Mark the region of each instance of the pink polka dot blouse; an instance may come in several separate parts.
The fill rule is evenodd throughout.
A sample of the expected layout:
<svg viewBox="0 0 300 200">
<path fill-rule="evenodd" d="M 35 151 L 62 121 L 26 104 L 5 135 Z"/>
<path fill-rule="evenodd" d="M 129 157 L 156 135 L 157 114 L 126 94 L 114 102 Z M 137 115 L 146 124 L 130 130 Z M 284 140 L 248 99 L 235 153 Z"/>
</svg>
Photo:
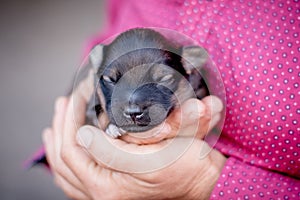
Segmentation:
<svg viewBox="0 0 300 200">
<path fill-rule="evenodd" d="M 199 44 L 207 49 L 211 57 L 218 67 L 226 89 L 226 115 L 225 122 L 221 136 L 215 148 L 228 157 L 226 164 L 211 196 L 212 199 L 300 199 L 300 85 L 300 0 L 257 0 L 253 1 L 239 0 L 145 0 L 111 0 L 108 5 L 109 17 L 109 25 L 102 38 L 136 27 L 163 27 L 175 30 L 195 39 Z"/>
</svg>

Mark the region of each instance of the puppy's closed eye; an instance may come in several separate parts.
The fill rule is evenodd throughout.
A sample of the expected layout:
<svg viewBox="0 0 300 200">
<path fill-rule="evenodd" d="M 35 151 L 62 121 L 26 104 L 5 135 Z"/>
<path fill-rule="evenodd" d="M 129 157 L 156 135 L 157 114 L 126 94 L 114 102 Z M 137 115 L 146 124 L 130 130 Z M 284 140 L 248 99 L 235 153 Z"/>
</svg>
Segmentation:
<svg viewBox="0 0 300 200">
<path fill-rule="evenodd" d="M 158 79 L 158 83 L 166 83 L 164 84 L 168 83 L 172 83 L 174 81 L 174 77 L 173 74 L 168 74 L 163 76 L 159 78 Z"/>
<path fill-rule="evenodd" d="M 107 70 L 102 74 L 101 78 L 103 81 L 104 82 L 111 85 L 115 85 L 118 81 L 119 80 L 121 75 L 120 74 L 118 71 L 113 68 L 112 68 L 108 70 Z"/>
<path fill-rule="evenodd" d="M 152 72 L 152 77 L 155 82 L 160 83 L 169 83 L 173 81 L 174 79 L 174 74 L 173 76 L 174 70 L 172 69 L 168 66 L 161 64 L 159 64 L 153 68 L 151 74 Z"/>
<path fill-rule="evenodd" d="M 114 84 L 118 81 L 116 79 L 112 77 L 107 75 L 103 75 L 102 78 L 105 82 L 110 84 Z"/>
</svg>

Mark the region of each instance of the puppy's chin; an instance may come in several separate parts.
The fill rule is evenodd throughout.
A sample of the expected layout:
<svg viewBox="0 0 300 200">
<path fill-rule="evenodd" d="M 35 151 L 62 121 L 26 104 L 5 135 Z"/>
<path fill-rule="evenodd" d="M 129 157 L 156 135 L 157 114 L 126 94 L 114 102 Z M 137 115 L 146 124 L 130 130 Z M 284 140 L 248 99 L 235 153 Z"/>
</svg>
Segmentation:
<svg viewBox="0 0 300 200">
<path fill-rule="evenodd" d="M 120 128 L 126 131 L 126 132 L 135 133 L 143 132 L 148 131 L 152 129 L 158 125 L 158 124 L 156 125 L 148 125 L 144 126 L 138 125 L 130 125 L 119 127 Z"/>
<path fill-rule="evenodd" d="M 169 128 L 165 126 L 165 123 L 163 123 L 159 125 L 148 131 L 142 132 L 129 132 L 126 134 L 121 136 L 120 139 L 129 143 L 140 144 L 140 145 L 147 144 L 154 144 L 162 141 L 167 139 L 174 138 L 176 135 L 177 134 L 168 129 Z"/>
</svg>

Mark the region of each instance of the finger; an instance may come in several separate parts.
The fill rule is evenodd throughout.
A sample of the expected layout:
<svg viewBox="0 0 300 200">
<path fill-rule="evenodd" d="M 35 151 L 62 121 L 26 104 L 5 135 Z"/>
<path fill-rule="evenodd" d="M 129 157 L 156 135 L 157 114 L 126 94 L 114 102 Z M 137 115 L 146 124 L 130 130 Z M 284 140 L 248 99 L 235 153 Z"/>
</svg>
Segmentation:
<svg viewBox="0 0 300 200">
<path fill-rule="evenodd" d="M 176 128 L 189 126 L 192 124 L 193 124 L 199 120 L 199 118 L 205 115 L 206 109 L 204 103 L 198 100 L 193 98 L 194 99 L 189 99 L 183 103 L 180 107 L 174 110 L 175 111 L 171 113 L 170 117 L 167 118 L 167 122 L 173 127 L 175 126 Z"/>
<path fill-rule="evenodd" d="M 86 82 L 81 82 L 78 87 L 73 93 L 70 99 L 66 112 L 65 120 L 65 124 L 63 134 L 63 140 L 67 138 L 66 143 L 72 145 L 76 144 L 75 137 L 74 137 L 77 131 L 80 126 L 84 125 L 86 113 L 86 107 L 89 100 L 89 93 L 88 95 L 86 91 L 89 87 L 84 84 Z"/>
<path fill-rule="evenodd" d="M 65 121 L 62 139 L 62 143 L 61 156 L 62 159 L 66 165 L 79 180 L 88 190 L 88 186 L 86 186 L 93 177 L 97 170 L 93 168 L 97 166 L 97 165 L 81 147 L 77 144 L 76 137 L 77 129 L 83 125 L 85 121 L 86 103 L 87 105 L 88 98 L 85 93 L 82 92 L 82 89 L 85 87 L 82 82 L 78 87 L 73 93 L 66 111 Z"/>
<path fill-rule="evenodd" d="M 216 128 L 216 126 L 220 121 L 222 116 L 221 113 L 216 113 L 212 118 L 209 124 L 209 125 L 208 131 L 211 131 L 215 126 Z"/>
<path fill-rule="evenodd" d="M 54 115 L 52 125 L 54 129 L 54 134 L 56 133 L 60 133 L 64 124 L 64 119 L 66 110 L 68 103 L 68 98 L 63 96 L 62 97 L 58 97 L 55 102 L 54 113 Z"/>
<path fill-rule="evenodd" d="M 74 88 L 73 93 L 75 90 L 75 93 L 80 92 L 83 98 L 88 102 L 90 99 L 94 91 L 94 73 L 93 69 L 90 69 L 88 76 L 86 79 L 82 80 L 78 87 L 79 88 Z"/>
<path fill-rule="evenodd" d="M 172 128 L 172 132 L 174 132 L 173 134 L 180 136 L 189 137 L 195 137 L 198 132 L 199 132 L 199 128 L 203 129 L 203 127 L 200 127 L 200 122 L 204 120 L 206 116 L 206 108 L 205 104 L 201 101 L 197 99 L 189 99 L 183 103 L 179 108 L 175 109 L 167 119 L 166 121 Z"/>
<path fill-rule="evenodd" d="M 60 157 L 61 148 L 62 142 L 62 134 L 64 125 L 66 108 L 68 104 L 68 98 L 66 97 L 58 97 L 55 102 L 54 115 L 52 123 L 53 130 L 51 136 L 52 138 L 53 136 L 52 143 L 53 151 L 51 156 L 49 160 L 51 160 L 52 164 L 52 168 L 55 172 L 53 173 L 57 173 L 57 166 L 60 166 L 60 169 L 62 169 L 64 165 Z M 49 135 L 48 136 L 50 139 Z"/>
<path fill-rule="evenodd" d="M 68 181 L 75 188 L 83 193 L 87 193 L 86 187 L 85 189 L 82 184 L 76 177 L 70 169 L 69 169 L 61 158 L 61 152 L 62 140 L 64 129 L 64 128 L 66 113 L 68 105 L 68 101 L 69 101 L 67 97 L 61 97 L 56 100 L 55 107 L 55 112 L 53 120 L 53 136 L 54 144 L 48 146 L 53 146 L 54 148 L 53 152 L 51 153 L 53 154 L 49 160 L 51 160 L 54 173 L 58 174 Z"/>
<path fill-rule="evenodd" d="M 59 157 L 59 153 L 57 156 L 55 149 L 54 140 L 53 135 L 54 137 L 53 131 L 49 128 L 48 128 L 44 130 L 42 135 L 45 147 L 46 154 L 47 160 L 52 170 L 53 176 L 55 177 L 60 176 L 65 178 L 63 179 L 71 180 L 69 181 L 73 188 L 75 188 L 82 193 L 88 194 L 87 193 L 87 191 L 83 188 L 81 183 L 79 181 L 72 173 L 69 169 L 67 169 L 65 165 L 61 160 L 59 163 L 57 157 Z"/>
<path fill-rule="evenodd" d="M 86 200 L 90 199 L 87 195 L 76 188 L 65 179 L 61 176 L 57 175 L 54 180 L 57 186 L 59 186 L 69 198 L 74 199 Z"/>
<path fill-rule="evenodd" d="M 203 139 L 205 136 L 212 128 L 220 118 L 220 117 L 215 118 L 214 116 L 219 116 L 218 114 L 223 110 L 223 105 L 220 99 L 215 96 L 208 96 L 201 100 L 195 99 L 190 99 L 184 102 L 182 106 L 178 109 L 174 110 L 174 111 L 167 120 L 167 121 L 175 131 L 178 129 L 178 135 L 183 136 L 195 136 L 199 139 Z"/>
<path fill-rule="evenodd" d="M 209 111 L 207 112 L 210 113 L 212 115 L 214 115 L 221 112 L 222 111 L 224 107 L 222 102 L 218 97 L 211 95 L 209 96 L 208 96 L 202 99 L 202 101 L 207 107 Z"/>
<path fill-rule="evenodd" d="M 204 117 L 210 119 L 214 115 L 222 111 L 223 107 L 222 101 L 218 98 L 218 97 L 210 95 L 212 96 L 208 96 L 201 100 L 195 99 L 189 99 L 183 103 L 183 104 L 180 108 L 180 109 L 175 110 L 174 115 L 171 115 L 170 121 L 175 121 L 173 122 L 177 123 L 181 121 L 183 122 L 182 126 L 188 126 L 199 120 L 199 119 Z"/>
<path fill-rule="evenodd" d="M 64 128 L 64 133 L 73 133 L 73 135 L 69 139 L 73 138 L 73 144 L 76 144 L 74 136 L 78 128 L 84 124 L 85 122 L 86 112 L 86 108 L 87 104 L 89 101 L 94 90 L 93 81 L 93 72 L 94 71 L 90 70 L 88 77 L 79 83 L 78 87 L 74 89 L 72 95 L 71 95 L 69 104 L 67 109 L 66 118 L 67 123 Z"/>
<path fill-rule="evenodd" d="M 220 121 L 222 117 L 223 104 L 221 100 L 218 97 L 214 96 L 208 96 L 201 100 L 202 101 L 206 107 L 206 112 L 205 116 L 200 119 L 200 124 L 199 126 L 204 128 L 200 128 L 200 132 L 197 134 L 197 138 L 199 139 L 203 139 Z"/>
<path fill-rule="evenodd" d="M 68 103 L 68 98 L 64 97 L 58 97 L 55 103 L 55 110 L 52 124 L 53 130 L 54 143 L 55 147 L 55 151 L 56 151 L 54 155 L 59 155 L 62 143 L 62 134 L 65 120 L 65 116 L 66 110 Z M 61 157 L 56 157 L 54 158 L 58 159 Z"/>
<path fill-rule="evenodd" d="M 88 78 L 82 81 L 78 86 L 73 92 L 66 112 L 65 121 L 65 125 L 63 133 L 63 137 L 64 145 L 69 145 L 72 147 L 76 146 L 76 135 L 78 128 L 85 124 L 86 111 L 87 103 L 88 103 L 91 97 L 93 90 L 93 74 L 91 70 L 88 77 Z"/>
<path fill-rule="evenodd" d="M 55 158 L 55 151 L 53 139 L 53 132 L 50 128 L 46 128 L 42 133 L 42 137 L 44 146 L 45 146 L 45 150 L 47 161 L 51 169 L 52 169 L 54 165 L 53 162 Z"/>
<path fill-rule="evenodd" d="M 180 143 L 176 140 L 165 140 L 156 144 L 143 145 L 139 145 L 125 142 L 121 140 L 117 139 L 113 139 L 109 137 L 102 131 L 94 127 L 90 126 L 84 126 L 79 129 L 78 134 L 78 141 L 80 145 L 87 149 L 87 150 L 93 158 L 99 165 L 103 167 L 112 169 L 116 171 L 120 171 L 128 173 L 143 173 L 152 171 L 157 170 L 168 165 L 180 157 L 185 150 L 190 146 L 193 141 L 193 138 L 187 140 L 183 143 Z"/>
<path fill-rule="evenodd" d="M 53 140 L 53 131 L 49 128 L 48 128 L 44 130 L 42 135 L 45 147 L 46 154 L 47 160 L 52 170 L 52 172 L 56 183 L 70 198 L 71 196 L 69 195 L 71 194 L 75 195 L 71 197 L 76 197 L 78 197 L 73 199 L 88 199 L 86 195 L 82 192 L 76 188 L 71 184 L 66 181 L 61 175 L 56 172 L 56 168 L 54 163 L 53 163 L 55 156 L 55 152 Z"/>
</svg>

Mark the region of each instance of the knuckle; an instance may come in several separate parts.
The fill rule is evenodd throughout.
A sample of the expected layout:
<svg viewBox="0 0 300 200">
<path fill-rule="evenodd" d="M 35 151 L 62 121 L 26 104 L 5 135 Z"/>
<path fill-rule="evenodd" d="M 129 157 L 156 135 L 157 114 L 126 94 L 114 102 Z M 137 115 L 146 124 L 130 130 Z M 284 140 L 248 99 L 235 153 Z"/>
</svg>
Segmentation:
<svg viewBox="0 0 300 200">
<path fill-rule="evenodd" d="M 68 149 L 64 147 L 62 147 L 61 150 L 60 154 L 61 160 L 67 163 L 70 161 L 70 157 Z"/>
<path fill-rule="evenodd" d="M 59 175 L 64 176 L 66 173 L 66 166 L 64 162 L 60 159 L 59 160 L 56 165 L 54 169 L 53 170 Z"/>
<path fill-rule="evenodd" d="M 72 153 L 68 150 L 66 149 L 68 148 L 62 148 L 60 154 L 59 159 L 57 165 L 58 165 L 57 167 L 59 171 L 63 174 L 65 171 L 66 173 L 66 169 L 73 165 L 73 161 L 76 159 L 72 159 Z"/>
<path fill-rule="evenodd" d="M 111 185 L 111 181 L 109 180 L 108 179 L 105 183 L 101 181 L 98 180 L 100 179 L 92 178 L 88 183 L 87 188 L 89 193 L 93 200 L 94 199 L 99 199 L 100 196 L 102 200 L 103 199 L 120 199 L 125 198 L 119 194 L 121 193 L 119 192 L 116 189 L 115 192 L 111 192 L 113 187 L 116 187 Z"/>
<path fill-rule="evenodd" d="M 191 114 L 191 118 L 194 120 L 198 120 L 202 117 L 205 116 L 206 112 L 207 112 L 207 108 L 205 104 L 202 101 L 198 100 L 197 100 L 194 105 L 196 105 L 196 110 L 195 107 L 191 108 L 192 110 L 193 111 L 189 114 Z"/>
<path fill-rule="evenodd" d="M 162 173 L 165 173 L 165 170 L 168 170 L 168 167 L 167 167 L 165 168 L 164 168 L 153 173 L 147 173 L 142 175 L 142 178 L 147 182 L 151 184 L 155 184 L 154 185 L 159 182 L 160 182 L 163 176 L 162 177 Z"/>
<path fill-rule="evenodd" d="M 57 173 L 61 175 L 64 175 L 65 173 L 65 168 L 63 166 L 65 165 L 61 164 L 59 165 L 57 165 L 55 170 L 56 170 Z"/>
<path fill-rule="evenodd" d="M 56 186 L 60 187 L 61 189 L 63 187 L 62 178 L 60 177 L 61 176 L 55 173 L 54 178 L 54 180 L 53 180 Z"/>
<path fill-rule="evenodd" d="M 90 198 L 86 198 L 88 197 L 84 195 L 76 189 L 74 188 L 60 176 L 56 176 L 54 180 L 55 184 L 64 192 L 66 196 L 72 199 L 88 199 Z"/>
<path fill-rule="evenodd" d="M 82 199 L 83 198 L 79 198 L 77 194 L 76 196 L 76 193 L 68 188 L 62 188 L 62 189 L 68 198 L 69 196 L 70 199 L 74 199 L 74 200 L 78 199 Z"/>
</svg>

